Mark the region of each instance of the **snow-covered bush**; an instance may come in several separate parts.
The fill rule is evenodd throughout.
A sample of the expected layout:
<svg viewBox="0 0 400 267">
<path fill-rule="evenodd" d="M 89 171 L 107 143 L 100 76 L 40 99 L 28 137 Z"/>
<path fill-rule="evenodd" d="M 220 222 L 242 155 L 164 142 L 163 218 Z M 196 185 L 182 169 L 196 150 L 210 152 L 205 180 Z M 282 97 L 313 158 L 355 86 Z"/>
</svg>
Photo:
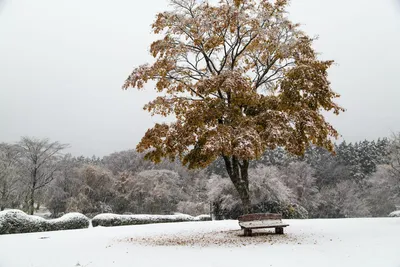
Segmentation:
<svg viewBox="0 0 400 267">
<path fill-rule="evenodd" d="M 211 221 L 212 219 L 210 215 L 204 214 L 202 215 L 196 216 L 195 219 L 199 221 Z"/>
<path fill-rule="evenodd" d="M 47 220 L 41 217 L 28 215 L 23 212 L 19 210 L 8 210 L 0 212 L 0 234 L 28 233 L 35 232 L 54 231 L 61 230 L 80 229 L 89 227 L 89 219 L 85 216 L 81 214 L 77 213 L 73 213 L 67 214 L 60 218 L 51 220 Z"/>
<path fill-rule="evenodd" d="M 309 217 L 309 212 L 303 207 L 299 205 L 295 204 L 291 204 L 284 206 L 285 210 L 281 213 L 283 214 L 283 218 L 290 219 L 308 219 Z"/>
<path fill-rule="evenodd" d="M 92 223 L 93 227 L 100 226 L 106 226 L 104 227 L 113 226 L 136 225 L 144 224 L 163 223 L 176 222 L 199 221 L 200 219 L 196 217 L 191 217 L 193 216 L 183 214 L 167 215 L 142 215 L 144 214 L 136 215 L 128 215 L 106 214 L 99 214 L 92 219 Z"/>
<path fill-rule="evenodd" d="M 88 228 L 90 224 L 90 222 L 88 218 L 84 215 L 79 213 L 68 213 L 61 217 L 56 219 L 46 221 L 51 225 L 51 231 L 65 230 L 80 229 Z"/>
<path fill-rule="evenodd" d="M 240 199 L 237 192 L 229 178 L 224 178 L 218 175 L 212 175 L 207 184 L 209 201 L 213 203 L 213 212 L 217 219 L 222 219 L 222 217 L 225 217 L 225 212 L 233 210 L 240 206 Z"/>
<path fill-rule="evenodd" d="M 46 220 L 40 217 L 36 216 L 30 216 L 19 210 L 8 210 L 0 212 L 0 234 L 8 234 L 21 233 L 38 232 L 49 231 L 49 225 Z"/>
<path fill-rule="evenodd" d="M 395 211 L 389 214 L 389 217 L 400 217 L 400 209 L 399 211 Z"/>
<path fill-rule="evenodd" d="M 283 219 L 305 219 L 309 218 L 309 214 L 307 210 L 303 207 L 297 204 L 295 204 L 277 201 L 264 201 L 266 202 L 261 202 L 256 205 L 253 205 L 253 212 L 256 213 L 277 213 L 282 214 Z"/>
<path fill-rule="evenodd" d="M 284 182 L 281 173 L 278 168 L 272 166 L 266 167 L 264 166 L 249 170 L 250 187 L 250 191 L 252 202 L 252 213 L 281 213 L 284 218 L 292 218 L 303 219 L 308 218 L 308 213 L 306 209 L 300 205 L 294 204 L 292 200 L 297 200 L 293 196 L 293 192 Z M 243 214 L 239 196 L 238 195 L 229 179 L 213 175 L 209 181 L 208 187 L 209 189 L 209 198 L 213 204 L 213 212 L 217 219 L 236 219 Z"/>
</svg>

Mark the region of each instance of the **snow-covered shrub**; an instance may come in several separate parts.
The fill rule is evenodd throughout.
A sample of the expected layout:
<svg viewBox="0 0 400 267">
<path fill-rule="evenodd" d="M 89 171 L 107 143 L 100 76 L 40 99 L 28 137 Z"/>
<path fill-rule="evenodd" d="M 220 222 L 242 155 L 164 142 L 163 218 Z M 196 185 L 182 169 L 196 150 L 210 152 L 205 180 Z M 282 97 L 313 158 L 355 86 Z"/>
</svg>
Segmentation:
<svg viewBox="0 0 400 267">
<path fill-rule="evenodd" d="M 90 224 L 90 222 L 88 218 L 84 215 L 79 213 L 69 213 L 59 218 L 47 221 L 51 226 L 51 231 L 65 230 L 80 229 L 88 228 Z"/>
<path fill-rule="evenodd" d="M 211 221 L 212 219 L 210 215 L 204 214 L 202 215 L 196 216 L 195 219 L 199 221 Z"/>
<path fill-rule="evenodd" d="M 225 215 L 226 211 L 231 211 L 235 209 L 240 206 L 240 199 L 237 192 L 234 187 L 232 183 L 229 178 L 224 178 L 218 175 L 212 175 L 207 184 L 209 201 L 213 203 L 213 212 L 217 219 L 222 219 Z"/>
<path fill-rule="evenodd" d="M 51 220 L 47 220 L 41 217 L 28 215 L 23 212 L 19 210 L 8 210 L 0 212 L 0 234 L 28 233 L 35 232 L 54 231 L 61 230 L 80 229 L 89 227 L 89 219 L 85 216 L 81 214 L 77 213 L 73 213 L 67 214 L 60 218 Z"/>
<path fill-rule="evenodd" d="M 282 214 L 283 219 L 305 219 L 309 218 L 309 215 L 307 210 L 303 207 L 297 204 L 293 204 L 284 202 L 276 201 L 264 201 L 266 202 L 261 202 L 256 205 L 253 206 L 253 212 L 256 213 L 275 213 Z"/>
<path fill-rule="evenodd" d="M 389 214 L 389 217 L 400 217 L 400 209 L 399 211 L 395 211 Z"/>
<path fill-rule="evenodd" d="M 303 207 L 299 205 L 295 204 L 288 204 L 290 205 L 286 205 L 284 212 L 282 212 L 283 216 L 283 218 L 290 219 L 307 219 L 309 218 L 309 214 L 307 210 Z"/>
<path fill-rule="evenodd" d="M 28 233 L 33 232 L 41 232 L 50 230 L 50 226 L 45 219 L 37 216 L 30 216 L 19 210 L 7 210 L 0 212 L 0 234 Z"/>
<path fill-rule="evenodd" d="M 296 204 L 292 204 L 292 200 L 297 200 L 293 196 L 293 191 L 283 182 L 282 174 L 277 167 L 270 166 L 262 166 L 249 170 L 250 187 L 250 191 L 252 203 L 252 213 L 281 213 L 284 218 L 296 218 L 301 219 L 308 218 L 308 213 L 306 209 L 300 205 Z M 209 199 L 213 204 L 213 212 L 217 219 L 236 219 L 243 214 L 240 199 L 232 183 L 229 179 L 214 175 L 209 181 Z"/>
<path fill-rule="evenodd" d="M 113 226 L 135 225 L 146 224 L 162 223 L 177 222 L 198 221 L 198 219 L 189 215 L 182 214 L 168 215 L 142 215 L 144 214 L 136 215 L 128 215 L 106 214 L 99 214 L 92 219 L 92 223 L 93 227 L 100 226 L 106 226 L 104 227 Z"/>
</svg>

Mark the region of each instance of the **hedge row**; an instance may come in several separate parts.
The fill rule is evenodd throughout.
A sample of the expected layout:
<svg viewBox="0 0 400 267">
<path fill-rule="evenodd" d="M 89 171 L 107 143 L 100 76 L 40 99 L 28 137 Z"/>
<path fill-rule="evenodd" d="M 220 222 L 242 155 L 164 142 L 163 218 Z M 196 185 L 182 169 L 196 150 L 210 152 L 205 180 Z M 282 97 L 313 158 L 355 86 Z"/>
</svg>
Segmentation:
<svg viewBox="0 0 400 267">
<path fill-rule="evenodd" d="M 90 224 L 90 220 L 85 216 L 79 213 L 70 213 L 63 216 L 61 218 L 49 220 L 36 216 L 30 216 L 19 210 L 8 210 L 0 212 L 0 235 L 4 234 L 25 233 L 38 232 L 53 231 L 64 230 L 79 229 L 88 228 Z"/>
<path fill-rule="evenodd" d="M 177 222 L 202 221 L 212 220 L 209 215 L 201 215 L 197 217 L 192 216 L 183 214 L 171 215 L 128 215 L 106 214 L 101 214 L 96 216 L 92 219 L 92 223 L 93 227 L 100 226 L 108 227 L 111 226 L 137 225 L 144 224 L 162 223 Z"/>
</svg>

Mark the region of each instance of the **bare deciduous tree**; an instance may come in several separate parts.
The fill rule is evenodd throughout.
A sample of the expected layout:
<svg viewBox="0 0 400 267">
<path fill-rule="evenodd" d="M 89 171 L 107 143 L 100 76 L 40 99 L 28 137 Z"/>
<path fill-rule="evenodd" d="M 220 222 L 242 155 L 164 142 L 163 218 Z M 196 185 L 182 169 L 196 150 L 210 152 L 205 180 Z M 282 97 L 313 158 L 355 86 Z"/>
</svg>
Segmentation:
<svg viewBox="0 0 400 267">
<path fill-rule="evenodd" d="M 282 176 L 283 180 L 287 186 L 291 189 L 293 193 L 293 197 L 297 203 L 301 205 L 305 208 L 310 212 L 318 208 L 319 203 L 319 199 L 318 195 L 319 191 L 316 183 L 316 179 L 314 175 L 314 169 L 305 162 L 291 162 L 287 167 L 282 169 Z"/>
<path fill-rule="evenodd" d="M 0 210 L 3 210 L 9 204 L 10 196 L 16 191 L 19 180 L 18 170 L 17 165 L 17 161 L 20 154 L 20 150 L 14 145 L 2 143 L 0 146 Z"/>
<path fill-rule="evenodd" d="M 367 181 L 368 188 L 366 194 L 366 198 L 368 202 L 369 208 L 373 216 L 387 216 L 391 212 L 395 210 L 397 205 L 400 205 L 400 181 L 398 176 L 393 172 L 393 168 L 389 165 L 379 165 L 376 172 L 369 177 Z"/>
<path fill-rule="evenodd" d="M 81 183 L 77 185 L 77 189 L 74 196 L 67 201 L 67 211 L 77 211 L 85 213 L 111 212 L 110 202 L 114 197 L 113 187 L 114 181 L 113 174 L 106 168 L 92 164 L 86 164 L 79 168 L 76 173 Z"/>
<path fill-rule="evenodd" d="M 138 173 L 132 177 L 131 198 L 136 213 L 150 212 L 151 213 L 167 214 L 176 211 L 177 204 L 181 201 L 187 200 L 187 196 L 183 190 L 184 185 L 183 180 L 177 172 L 166 170 L 149 170 Z"/>
<path fill-rule="evenodd" d="M 42 139 L 23 137 L 18 143 L 17 145 L 21 152 L 19 160 L 20 167 L 22 171 L 23 179 L 28 191 L 28 213 L 33 215 L 34 211 L 35 193 L 40 189 L 45 187 L 55 178 L 55 174 L 58 170 L 59 166 L 59 160 L 61 155 L 61 151 L 68 147 L 68 145 L 57 142 L 51 142 L 47 139 Z"/>
</svg>

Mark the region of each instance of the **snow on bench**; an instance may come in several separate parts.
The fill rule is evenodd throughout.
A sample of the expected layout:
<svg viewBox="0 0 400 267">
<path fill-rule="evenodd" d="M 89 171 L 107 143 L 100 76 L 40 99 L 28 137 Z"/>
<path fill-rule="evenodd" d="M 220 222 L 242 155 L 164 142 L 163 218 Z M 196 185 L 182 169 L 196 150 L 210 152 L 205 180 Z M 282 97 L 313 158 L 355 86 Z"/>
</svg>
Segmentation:
<svg viewBox="0 0 400 267">
<path fill-rule="evenodd" d="M 244 236 L 252 236 L 252 229 L 271 228 L 275 228 L 275 234 L 284 234 L 283 228 L 290 225 L 282 223 L 282 214 L 265 213 L 267 214 L 251 214 L 243 215 L 238 218 L 240 227 L 244 230 Z"/>
</svg>

